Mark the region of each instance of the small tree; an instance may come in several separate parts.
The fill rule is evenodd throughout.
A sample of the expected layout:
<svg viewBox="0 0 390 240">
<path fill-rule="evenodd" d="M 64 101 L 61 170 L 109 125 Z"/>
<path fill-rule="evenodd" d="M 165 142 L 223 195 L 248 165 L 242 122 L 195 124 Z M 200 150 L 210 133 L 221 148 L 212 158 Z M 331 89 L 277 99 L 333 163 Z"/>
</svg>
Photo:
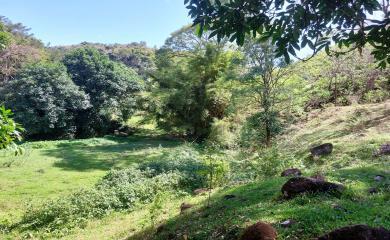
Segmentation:
<svg viewBox="0 0 390 240">
<path fill-rule="evenodd" d="M 283 67 L 284 61 L 276 56 L 273 45 L 269 42 L 261 42 L 255 38 L 248 38 L 243 47 L 243 51 L 246 57 L 247 72 L 245 78 L 246 82 L 250 84 L 250 91 L 254 91 L 254 96 L 261 110 L 261 113 L 256 115 L 256 120 L 262 123 L 259 126 L 264 125 L 265 131 L 265 141 L 268 147 L 270 145 L 272 136 L 275 132 L 275 123 L 277 119 L 276 105 L 280 94 L 280 90 L 283 84 L 282 79 L 288 71 Z"/>
<path fill-rule="evenodd" d="M 203 174 L 206 176 L 208 187 L 207 185 L 208 191 L 208 206 L 210 206 L 211 196 L 211 191 L 216 187 L 222 186 L 228 182 L 228 174 L 230 170 L 230 165 L 219 156 L 211 155 L 206 155 L 205 159 L 204 157 L 205 165 L 208 167 L 204 170 Z"/>
<path fill-rule="evenodd" d="M 230 99 L 229 93 L 224 92 L 224 89 L 217 87 L 218 83 L 227 79 L 231 79 L 234 71 L 229 71 L 235 68 L 232 60 L 235 56 L 233 51 L 229 51 L 223 44 L 218 44 L 214 41 L 203 38 L 199 39 L 195 34 L 193 29 L 185 29 L 175 33 L 157 53 L 157 71 L 152 75 L 158 85 L 153 93 L 152 101 L 157 102 L 151 106 L 151 111 L 157 119 L 159 126 L 169 131 L 176 131 L 181 133 L 185 133 L 198 141 L 202 141 L 208 137 L 213 120 L 223 118 Z"/>
</svg>

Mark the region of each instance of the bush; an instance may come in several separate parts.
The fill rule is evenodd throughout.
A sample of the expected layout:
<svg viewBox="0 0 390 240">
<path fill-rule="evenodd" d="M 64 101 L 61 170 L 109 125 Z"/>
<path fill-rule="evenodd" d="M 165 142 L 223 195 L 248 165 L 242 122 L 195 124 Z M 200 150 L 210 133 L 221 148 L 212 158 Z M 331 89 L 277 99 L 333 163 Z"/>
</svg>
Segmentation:
<svg viewBox="0 0 390 240">
<path fill-rule="evenodd" d="M 160 192 L 171 190 L 179 186 L 180 181 L 182 180 L 182 176 L 177 172 L 156 173 L 153 171 L 148 169 L 144 170 L 129 168 L 130 169 L 118 170 L 114 170 L 104 177 L 102 181 L 97 186 L 97 188 L 104 191 L 108 189 L 113 192 L 121 204 L 119 208 L 124 209 L 131 208 L 140 203 L 147 203 L 152 201 L 157 193 Z"/>
<path fill-rule="evenodd" d="M 181 175 L 174 172 L 156 174 L 152 171 L 148 170 L 144 171 L 138 169 L 130 168 L 122 170 L 113 170 L 106 175 L 94 188 L 81 190 L 73 193 L 68 196 L 49 201 L 37 207 L 32 206 L 27 209 L 29 209 L 24 215 L 19 225 L 25 229 L 40 229 L 44 228 L 47 232 L 51 232 L 64 229 L 70 229 L 81 225 L 88 219 L 101 217 L 112 211 L 121 210 L 132 209 L 139 204 L 152 202 L 157 194 L 161 192 L 173 190 L 177 188 L 181 179 Z"/>
<path fill-rule="evenodd" d="M 156 160 L 151 162 L 144 163 L 140 165 L 140 169 L 147 170 L 152 170 L 154 174 L 159 174 L 167 172 L 176 172 L 182 176 L 181 183 L 182 188 L 193 189 L 206 186 L 207 182 L 206 176 L 201 175 L 200 172 L 205 170 L 207 167 L 197 151 L 195 151 L 190 145 L 186 145 L 172 151 L 165 152 L 163 156 L 160 160 Z"/>
<path fill-rule="evenodd" d="M 271 135 L 272 136 L 279 134 L 282 130 L 282 125 L 278 117 L 276 112 L 272 112 L 267 116 L 264 112 L 260 112 L 253 115 L 247 119 L 247 121 L 241 130 L 240 142 L 242 146 L 247 147 L 252 147 L 253 144 L 258 145 L 265 143 L 266 139 L 265 121 L 268 121 L 270 123 Z"/>
<path fill-rule="evenodd" d="M 46 202 L 42 205 L 37 207 L 30 206 L 24 215 L 20 224 L 26 229 L 34 229 L 43 228 L 48 232 L 52 232 L 56 230 L 67 228 L 69 229 L 80 225 L 90 218 L 103 216 L 120 205 L 119 201 L 113 193 L 108 191 L 102 191 L 92 188 L 94 189 L 80 190 L 66 197 Z"/>
<path fill-rule="evenodd" d="M 276 176 L 280 175 L 282 171 L 288 168 L 297 167 L 301 167 L 301 162 L 297 161 L 294 156 L 284 152 L 281 152 L 277 146 L 273 146 L 263 150 L 259 153 L 259 157 L 255 161 L 255 168 L 257 172 L 257 177 L 263 177 Z"/>
<path fill-rule="evenodd" d="M 362 102 L 365 103 L 378 103 L 384 101 L 390 97 L 389 91 L 385 89 L 379 89 L 377 90 L 372 90 L 365 93 L 362 99 Z"/>
<path fill-rule="evenodd" d="M 215 119 L 213 123 L 212 124 L 210 133 L 208 137 L 208 142 L 211 144 L 219 146 L 225 148 L 232 148 L 236 146 L 237 142 L 237 138 L 235 134 L 232 129 L 232 123 L 222 119 L 222 120 Z"/>
</svg>

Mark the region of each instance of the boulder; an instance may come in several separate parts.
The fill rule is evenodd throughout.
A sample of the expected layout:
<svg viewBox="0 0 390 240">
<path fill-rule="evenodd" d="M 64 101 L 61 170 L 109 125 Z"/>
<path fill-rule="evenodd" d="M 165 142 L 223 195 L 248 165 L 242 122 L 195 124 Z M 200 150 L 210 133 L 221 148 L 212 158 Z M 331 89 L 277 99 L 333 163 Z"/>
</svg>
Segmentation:
<svg viewBox="0 0 390 240">
<path fill-rule="evenodd" d="M 207 193 L 208 191 L 208 189 L 206 188 L 198 188 L 200 189 L 196 189 L 193 191 L 194 195 L 203 195 Z"/>
<path fill-rule="evenodd" d="M 332 193 L 330 192 L 341 191 L 343 188 L 343 186 L 339 184 L 323 181 L 311 178 L 301 177 L 294 177 L 287 181 L 282 187 L 282 193 L 284 197 L 288 199 L 296 196 L 297 195 L 305 193 L 325 192 Z"/>
<path fill-rule="evenodd" d="M 381 175 L 376 175 L 374 178 L 375 181 L 380 182 L 384 180 L 385 178 L 385 176 Z"/>
<path fill-rule="evenodd" d="M 277 238 L 277 233 L 275 229 L 269 224 L 262 222 L 257 222 L 257 223 L 250 226 L 244 230 L 243 234 L 240 239 L 243 240 L 276 240 Z"/>
<path fill-rule="evenodd" d="M 333 144 L 329 143 L 327 143 L 311 148 L 310 150 L 311 154 L 313 157 L 318 156 L 322 156 L 331 154 L 333 150 Z"/>
<path fill-rule="evenodd" d="M 337 229 L 325 235 L 318 238 L 316 239 L 319 240 L 374 240 L 390 240 L 390 231 L 387 230 L 383 228 L 373 228 L 366 225 L 351 225 L 353 226 L 349 226 Z"/>
<path fill-rule="evenodd" d="M 378 193 L 378 189 L 374 187 L 372 187 L 368 189 L 368 191 L 370 194 L 374 194 Z"/>
<path fill-rule="evenodd" d="M 282 172 L 281 175 L 282 177 L 297 176 L 295 177 L 300 176 L 302 175 L 302 173 L 299 169 L 295 168 L 290 168 L 292 169 L 287 169 Z"/>
<path fill-rule="evenodd" d="M 227 194 L 229 195 L 225 195 L 224 198 L 225 200 L 229 200 L 235 198 L 236 198 L 236 196 L 232 194 Z"/>
<path fill-rule="evenodd" d="M 122 132 L 118 130 L 114 130 L 114 135 L 117 136 L 121 137 L 125 137 L 129 136 L 129 134 L 125 132 Z"/>
<path fill-rule="evenodd" d="M 192 204 L 184 203 L 182 203 L 180 207 L 180 212 L 182 213 L 188 209 L 192 208 L 194 206 Z"/>
<path fill-rule="evenodd" d="M 390 143 L 386 143 L 382 145 L 381 145 L 379 149 L 375 155 L 377 156 L 386 155 L 390 155 Z"/>
</svg>

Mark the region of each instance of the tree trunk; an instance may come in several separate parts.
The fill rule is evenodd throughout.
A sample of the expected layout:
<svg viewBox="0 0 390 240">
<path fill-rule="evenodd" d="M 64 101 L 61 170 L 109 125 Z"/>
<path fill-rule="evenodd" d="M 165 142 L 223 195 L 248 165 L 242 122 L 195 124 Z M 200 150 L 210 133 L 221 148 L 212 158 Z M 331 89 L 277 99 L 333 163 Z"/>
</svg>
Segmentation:
<svg viewBox="0 0 390 240">
<path fill-rule="evenodd" d="M 269 121 L 266 121 L 265 125 L 266 133 L 266 144 L 268 148 L 271 144 L 271 132 Z"/>
</svg>

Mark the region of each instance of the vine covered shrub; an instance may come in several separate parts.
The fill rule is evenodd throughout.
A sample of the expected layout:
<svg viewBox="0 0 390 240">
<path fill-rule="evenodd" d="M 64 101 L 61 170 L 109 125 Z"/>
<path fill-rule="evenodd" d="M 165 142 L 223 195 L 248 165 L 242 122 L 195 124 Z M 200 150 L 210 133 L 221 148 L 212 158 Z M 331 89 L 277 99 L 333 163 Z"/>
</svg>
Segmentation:
<svg viewBox="0 0 390 240">
<path fill-rule="evenodd" d="M 171 172 L 155 174 L 153 170 L 142 170 L 131 168 L 127 169 L 121 170 L 113 170 L 105 176 L 101 182 L 97 184 L 97 189 L 104 191 L 109 191 L 113 193 L 120 203 L 119 209 L 126 209 L 131 208 L 140 203 L 148 203 L 154 200 L 155 195 L 160 192 L 172 190 L 178 187 L 182 177 L 179 172 Z"/>
<path fill-rule="evenodd" d="M 121 170 L 113 170 L 106 175 L 94 188 L 79 190 L 67 196 L 52 200 L 36 207 L 32 206 L 27 209 L 29 209 L 24 215 L 19 225 L 25 229 L 43 229 L 49 232 L 60 231 L 64 229 L 70 229 L 84 224 L 87 219 L 102 217 L 108 213 L 114 211 L 132 209 L 139 204 L 148 203 L 152 202 L 158 193 L 177 189 L 181 178 L 180 174 L 173 172 L 157 174 L 149 170 L 144 171 L 132 168 Z"/>
</svg>

